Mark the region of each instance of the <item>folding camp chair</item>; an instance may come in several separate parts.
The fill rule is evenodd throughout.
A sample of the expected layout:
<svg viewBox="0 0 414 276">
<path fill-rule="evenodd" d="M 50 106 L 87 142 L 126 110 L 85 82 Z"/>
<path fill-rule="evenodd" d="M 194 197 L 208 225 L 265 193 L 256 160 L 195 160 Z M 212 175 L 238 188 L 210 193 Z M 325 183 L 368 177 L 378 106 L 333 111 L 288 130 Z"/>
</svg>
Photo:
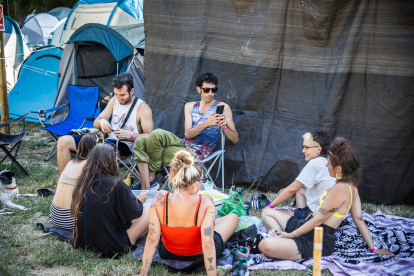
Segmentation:
<svg viewBox="0 0 414 276">
<path fill-rule="evenodd" d="M 92 128 L 94 119 L 96 117 L 100 114 L 99 101 L 98 103 L 99 95 L 99 87 L 86 87 L 71 85 L 67 85 L 67 93 L 68 103 L 59 106 L 48 110 L 31 111 L 38 114 L 39 121 L 43 127 L 42 130 L 46 130 L 54 141 L 54 145 L 52 149 L 45 160 L 48 161 L 56 152 L 57 142 L 60 136 L 72 134 L 72 129 L 79 129 L 83 127 Z M 45 114 L 55 111 L 68 105 L 69 105 L 69 113 L 67 117 L 63 122 L 49 126 L 45 126 L 43 123 L 46 119 Z"/>
<path fill-rule="evenodd" d="M 122 179 L 124 179 L 130 176 L 131 174 L 135 176 L 137 180 L 140 180 L 140 175 L 137 169 L 137 165 L 134 159 L 134 155 L 132 152 L 132 155 L 128 156 L 122 156 L 118 155 L 117 160 L 120 163 L 124 166 L 127 170 L 123 176 Z M 117 138 L 116 143 L 116 148 L 118 148 L 118 145 L 119 141 Z"/>
<path fill-rule="evenodd" d="M 19 149 L 23 139 L 27 134 L 25 130 L 25 118 L 31 113 L 28 113 L 20 117 L 2 124 L 0 124 L 0 128 L 22 121 L 23 121 L 23 129 L 21 133 L 16 135 L 15 135 L 0 133 L 0 147 L 6 155 L 0 162 L 1 163 L 8 157 L 10 158 L 12 162 L 10 167 L 10 171 L 15 164 L 21 171 L 27 175 L 29 175 L 28 174 L 25 169 L 21 166 L 19 162 L 16 160 Z M 11 149 L 9 151 L 7 148 L 8 145 L 13 145 Z M 13 157 L 12 152 L 16 147 L 16 151 Z"/>
<path fill-rule="evenodd" d="M 217 160 L 219 160 L 217 171 L 216 180 L 217 178 L 221 167 L 222 175 L 222 192 L 224 192 L 224 157 L 225 149 L 224 151 L 225 139 L 225 135 L 223 131 L 221 129 L 221 149 L 215 151 L 205 159 L 201 161 L 204 171 L 204 177 L 208 178 L 212 183 L 214 188 L 217 189 L 217 187 L 210 173 Z M 161 189 L 162 190 L 166 189 L 167 186 L 169 181 L 168 177 L 166 181 L 164 184 Z M 169 172 L 166 166 L 164 166 L 164 170 L 166 171 L 167 175 L 168 176 L 169 176 Z M 208 166 L 209 161 L 211 161 L 211 162 Z"/>
</svg>

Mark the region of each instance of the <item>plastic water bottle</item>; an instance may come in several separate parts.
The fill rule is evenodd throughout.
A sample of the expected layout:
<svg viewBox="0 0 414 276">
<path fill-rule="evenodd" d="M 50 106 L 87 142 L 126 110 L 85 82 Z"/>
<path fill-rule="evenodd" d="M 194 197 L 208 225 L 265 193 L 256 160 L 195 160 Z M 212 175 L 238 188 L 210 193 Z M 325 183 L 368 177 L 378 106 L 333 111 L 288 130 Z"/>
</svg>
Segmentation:
<svg viewBox="0 0 414 276">
<path fill-rule="evenodd" d="M 38 115 L 41 122 L 45 122 L 46 120 L 46 114 L 45 110 L 41 109 L 42 110 L 38 110 Z"/>
</svg>

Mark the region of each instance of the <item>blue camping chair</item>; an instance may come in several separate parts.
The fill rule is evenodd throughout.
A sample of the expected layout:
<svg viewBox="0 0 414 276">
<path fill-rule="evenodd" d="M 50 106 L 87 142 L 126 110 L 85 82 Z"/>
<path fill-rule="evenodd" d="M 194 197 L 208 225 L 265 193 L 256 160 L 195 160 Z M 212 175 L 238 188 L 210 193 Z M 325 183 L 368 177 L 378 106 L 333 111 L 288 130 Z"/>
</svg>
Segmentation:
<svg viewBox="0 0 414 276">
<path fill-rule="evenodd" d="M 99 87 L 87 87 L 71 85 L 67 85 L 67 98 L 69 103 L 64 104 L 48 110 L 30 111 L 33 113 L 37 113 L 39 121 L 42 125 L 42 129 L 47 131 L 55 142 L 45 161 L 48 161 L 56 152 L 57 142 L 60 136 L 72 134 L 72 129 L 79 129 L 83 127 L 92 128 L 94 119 L 100 114 L 100 107 L 96 108 L 99 103 Z M 62 122 L 54 125 L 46 126 L 42 123 L 46 121 L 46 114 L 57 110 L 69 104 L 69 113 L 66 119 Z"/>
</svg>

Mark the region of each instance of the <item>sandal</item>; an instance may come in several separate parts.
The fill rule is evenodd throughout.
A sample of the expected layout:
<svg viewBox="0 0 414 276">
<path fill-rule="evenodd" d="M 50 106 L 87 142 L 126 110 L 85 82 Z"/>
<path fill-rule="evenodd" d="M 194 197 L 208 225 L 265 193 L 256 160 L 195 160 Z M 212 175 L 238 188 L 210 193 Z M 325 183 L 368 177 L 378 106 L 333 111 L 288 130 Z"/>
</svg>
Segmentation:
<svg viewBox="0 0 414 276">
<path fill-rule="evenodd" d="M 266 195 L 262 194 L 258 194 L 251 197 L 251 202 L 247 202 L 246 204 L 250 207 L 254 209 L 259 209 L 259 210 L 263 209 L 268 206 L 271 202 L 268 199 Z"/>
</svg>

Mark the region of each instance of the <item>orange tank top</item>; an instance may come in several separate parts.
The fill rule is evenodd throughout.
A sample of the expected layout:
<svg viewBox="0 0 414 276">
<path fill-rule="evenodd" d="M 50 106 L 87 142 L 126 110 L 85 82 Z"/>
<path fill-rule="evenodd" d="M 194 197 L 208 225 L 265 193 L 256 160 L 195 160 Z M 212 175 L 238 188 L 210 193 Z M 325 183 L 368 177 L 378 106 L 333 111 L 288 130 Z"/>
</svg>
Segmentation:
<svg viewBox="0 0 414 276">
<path fill-rule="evenodd" d="M 201 196 L 200 194 L 194 218 L 194 225 L 190 227 L 183 228 L 173 227 L 168 226 L 168 199 L 169 191 L 164 197 L 164 203 L 163 222 L 161 225 L 162 236 L 162 240 L 166 249 L 170 252 L 177 255 L 184 256 L 192 256 L 201 254 L 202 252 L 201 227 L 197 227 L 197 221 L 199 209 L 201 201 Z"/>
</svg>

